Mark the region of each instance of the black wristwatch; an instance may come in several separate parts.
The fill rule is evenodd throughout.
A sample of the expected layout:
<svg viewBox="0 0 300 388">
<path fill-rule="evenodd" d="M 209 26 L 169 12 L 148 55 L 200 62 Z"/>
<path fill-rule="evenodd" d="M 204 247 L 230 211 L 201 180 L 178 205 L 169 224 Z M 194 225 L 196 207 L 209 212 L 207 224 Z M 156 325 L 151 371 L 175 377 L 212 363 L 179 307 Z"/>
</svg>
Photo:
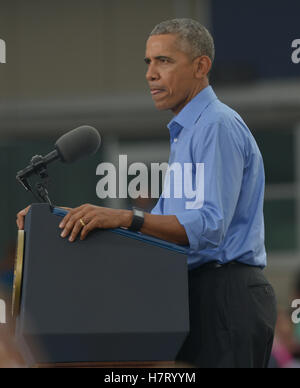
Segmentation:
<svg viewBox="0 0 300 388">
<path fill-rule="evenodd" d="M 144 211 L 140 209 L 132 207 L 133 214 L 133 218 L 131 226 L 128 229 L 128 230 L 136 232 L 140 230 L 142 227 L 144 223 Z"/>
</svg>

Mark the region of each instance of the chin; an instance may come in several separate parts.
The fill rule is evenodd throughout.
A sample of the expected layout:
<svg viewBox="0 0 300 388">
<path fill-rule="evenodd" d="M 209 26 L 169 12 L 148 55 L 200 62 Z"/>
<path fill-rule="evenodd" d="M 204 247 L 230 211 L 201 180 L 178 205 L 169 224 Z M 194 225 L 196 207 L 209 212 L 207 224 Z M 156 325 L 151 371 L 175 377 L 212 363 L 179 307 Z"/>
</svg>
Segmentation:
<svg viewBox="0 0 300 388">
<path fill-rule="evenodd" d="M 164 111 L 172 109 L 171 107 L 165 104 L 163 104 L 155 103 L 155 106 L 158 111 Z"/>
</svg>

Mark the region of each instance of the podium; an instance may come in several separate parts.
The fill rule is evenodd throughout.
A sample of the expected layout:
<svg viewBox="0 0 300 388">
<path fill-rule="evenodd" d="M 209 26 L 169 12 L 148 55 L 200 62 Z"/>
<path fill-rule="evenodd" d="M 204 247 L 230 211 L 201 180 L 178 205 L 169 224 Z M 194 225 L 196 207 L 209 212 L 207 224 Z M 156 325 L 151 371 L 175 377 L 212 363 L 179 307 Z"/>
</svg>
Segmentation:
<svg viewBox="0 0 300 388">
<path fill-rule="evenodd" d="M 105 363 L 129 363 L 171 361 L 175 359 L 189 331 L 189 317 L 187 251 L 185 248 L 148 236 L 122 229 L 93 231 L 84 241 L 77 240 L 73 243 L 60 237 L 61 231 L 58 226 L 65 213 L 62 209 L 52 209 L 46 204 L 33 205 L 25 220 L 24 237 L 20 236 L 16 266 L 14 290 L 14 311 L 16 319 L 16 338 L 28 363 L 32 365 L 40 364 Z"/>
</svg>

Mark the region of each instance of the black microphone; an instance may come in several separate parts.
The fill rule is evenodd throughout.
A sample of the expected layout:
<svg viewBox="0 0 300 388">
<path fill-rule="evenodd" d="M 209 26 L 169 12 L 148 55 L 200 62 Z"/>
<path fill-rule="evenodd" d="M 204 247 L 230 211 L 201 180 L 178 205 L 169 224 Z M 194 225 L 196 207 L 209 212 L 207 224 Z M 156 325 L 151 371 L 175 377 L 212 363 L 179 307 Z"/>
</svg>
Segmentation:
<svg viewBox="0 0 300 388">
<path fill-rule="evenodd" d="M 81 126 L 65 134 L 59 138 L 55 144 L 55 150 L 43 157 L 38 155 L 33 157 L 29 166 L 18 172 L 16 178 L 23 184 L 23 180 L 29 177 L 38 171 L 41 171 L 48 164 L 56 160 L 59 160 L 64 163 L 72 163 L 86 156 L 91 155 L 96 153 L 100 147 L 101 143 L 101 137 L 99 133 L 95 128 L 88 126 Z"/>
</svg>

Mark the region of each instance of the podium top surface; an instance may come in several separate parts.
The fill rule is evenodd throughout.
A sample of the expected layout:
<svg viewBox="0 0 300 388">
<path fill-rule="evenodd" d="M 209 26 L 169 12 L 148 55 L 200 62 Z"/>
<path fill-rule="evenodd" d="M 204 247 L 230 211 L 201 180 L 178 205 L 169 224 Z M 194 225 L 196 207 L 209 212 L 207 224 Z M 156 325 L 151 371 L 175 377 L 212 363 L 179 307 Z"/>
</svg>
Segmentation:
<svg viewBox="0 0 300 388">
<path fill-rule="evenodd" d="M 179 253 L 187 256 L 189 250 L 188 246 L 181 246 L 150 236 L 137 232 L 133 232 L 126 229 L 120 228 L 112 229 L 111 228 L 111 232 L 122 235 L 126 237 L 134 239 L 156 246 Z M 61 217 L 65 217 L 69 212 L 60 208 L 53 208 L 53 214 Z"/>
</svg>

